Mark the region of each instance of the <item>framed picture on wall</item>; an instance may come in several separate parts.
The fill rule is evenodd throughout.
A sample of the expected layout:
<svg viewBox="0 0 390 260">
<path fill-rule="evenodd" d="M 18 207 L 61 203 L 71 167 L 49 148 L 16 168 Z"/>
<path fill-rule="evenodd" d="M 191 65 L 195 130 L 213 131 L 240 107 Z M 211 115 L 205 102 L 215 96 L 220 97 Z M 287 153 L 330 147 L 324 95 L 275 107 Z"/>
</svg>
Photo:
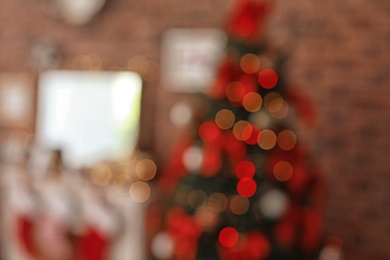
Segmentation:
<svg viewBox="0 0 390 260">
<path fill-rule="evenodd" d="M 203 92 L 207 90 L 210 85 L 211 81 L 214 77 L 217 65 L 224 54 L 227 41 L 226 35 L 221 31 L 217 29 L 170 29 L 164 35 L 162 41 L 161 76 L 164 86 L 171 91 L 178 92 Z"/>
<path fill-rule="evenodd" d="M 30 73 L 24 72 L 0 72 L 0 127 L 21 128 L 29 129 L 33 130 L 34 126 L 36 94 L 36 77 Z"/>
</svg>

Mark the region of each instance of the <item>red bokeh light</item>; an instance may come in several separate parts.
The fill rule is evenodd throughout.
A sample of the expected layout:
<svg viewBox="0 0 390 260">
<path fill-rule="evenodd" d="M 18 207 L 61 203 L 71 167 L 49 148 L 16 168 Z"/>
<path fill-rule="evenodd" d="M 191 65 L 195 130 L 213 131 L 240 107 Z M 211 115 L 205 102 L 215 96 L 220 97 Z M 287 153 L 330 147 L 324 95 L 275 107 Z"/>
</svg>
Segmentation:
<svg viewBox="0 0 390 260">
<path fill-rule="evenodd" d="M 219 241 L 221 245 L 228 248 L 232 247 L 236 245 L 238 241 L 239 235 L 236 229 L 232 227 L 226 227 L 222 229 L 219 234 Z"/>
<path fill-rule="evenodd" d="M 218 127 L 214 122 L 208 121 L 206 122 L 204 122 L 199 128 L 199 135 L 202 140 L 206 142 L 212 142 L 216 140 L 220 135 L 220 131 Z"/>
<path fill-rule="evenodd" d="M 242 37 L 244 37 L 248 36 L 252 34 L 255 28 L 253 20 L 246 16 L 241 16 L 234 21 L 233 28 L 234 32 L 238 35 Z"/>
<path fill-rule="evenodd" d="M 276 72 L 272 69 L 264 69 L 259 73 L 258 80 L 261 86 L 266 89 L 270 89 L 276 86 L 276 85 L 278 81 L 278 76 Z"/>
<path fill-rule="evenodd" d="M 252 145 L 257 144 L 261 134 L 261 131 L 259 127 L 255 125 L 251 125 L 251 127 L 250 136 L 247 138 L 245 140 L 246 143 Z M 244 130 L 245 133 L 246 129 L 246 127 Z"/>
<path fill-rule="evenodd" d="M 246 248 L 249 254 L 247 259 L 266 259 L 269 255 L 271 250 L 271 246 L 266 236 L 260 233 L 254 232 L 252 232 L 248 234 L 248 240 Z"/>
<path fill-rule="evenodd" d="M 248 198 L 254 195 L 256 191 L 257 187 L 257 186 L 256 182 L 252 179 L 247 177 L 244 177 L 238 182 L 237 187 L 237 192 L 243 197 Z"/>
<path fill-rule="evenodd" d="M 256 170 L 255 166 L 252 162 L 248 161 L 243 161 L 239 163 L 238 163 L 235 170 L 236 170 L 236 176 L 240 179 L 247 177 L 248 178 L 252 178 L 254 175 Z"/>
</svg>

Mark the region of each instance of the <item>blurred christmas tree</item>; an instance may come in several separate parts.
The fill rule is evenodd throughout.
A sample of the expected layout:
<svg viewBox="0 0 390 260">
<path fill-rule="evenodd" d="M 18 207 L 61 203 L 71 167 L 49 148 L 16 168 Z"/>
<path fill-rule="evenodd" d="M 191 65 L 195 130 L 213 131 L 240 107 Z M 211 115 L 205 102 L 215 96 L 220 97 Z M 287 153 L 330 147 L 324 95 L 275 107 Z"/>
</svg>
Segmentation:
<svg viewBox="0 0 390 260">
<path fill-rule="evenodd" d="M 322 239 L 322 182 L 316 166 L 291 125 L 297 123 L 296 118 L 302 118 L 301 122 L 312 123 L 315 113 L 309 102 L 286 82 L 283 72 L 286 56 L 273 46 L 264 35 L 265 22 L 273 7 L 269 1 L 251 0 L 238 0 L 228 21 L 226 29 L 229 40 L 226 58 L 222 61 L 210 93 L 204 96 L 206 111 L 199 124 L 195 135 L 179 143 L 167 168 L 159 180 L 160 193 L 169 195 L 169 201 L 150 208 L 149 228 L 155 229 L 151 249 L 156 259 L 235 259 L 239 260 L 262 259 L 316 259 Z"/>
</svg>

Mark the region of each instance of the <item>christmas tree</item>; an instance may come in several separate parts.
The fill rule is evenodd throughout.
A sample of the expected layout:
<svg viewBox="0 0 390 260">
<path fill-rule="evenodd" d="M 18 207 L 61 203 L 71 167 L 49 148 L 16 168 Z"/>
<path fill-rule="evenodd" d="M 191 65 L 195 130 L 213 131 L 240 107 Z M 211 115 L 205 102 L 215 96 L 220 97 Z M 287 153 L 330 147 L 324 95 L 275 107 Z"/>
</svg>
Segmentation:
<svg viewBox="0 0 390 260">
<path fill-rule="evenodd" d="M 148 226 L 153 232 L 151 250 L 155 259 L 238 259 L 316 259 L 322 239 L 322 215 L 323 185 L 318 169 L 306 148 L 293 127 L 294 123 L 312 123 L 315 117 L 314 109 L 308 100 L 288 83 L 284 71 L 287 56 L 272 45 L 265 35 L 265 23 L 274 7 L 269 1 L 251 0 L 238 0 L 226 24 L 226 33 L 229 38 L 226 57 L 222 60 L 210 92 L 201 97 L 205 106 L 204 112 L 198 121 L 195 133 L 177 144 L 167 167 L 159 180 L 160 193 L 169 199 L 160 201 L 149 208 Z"/>
</svg>

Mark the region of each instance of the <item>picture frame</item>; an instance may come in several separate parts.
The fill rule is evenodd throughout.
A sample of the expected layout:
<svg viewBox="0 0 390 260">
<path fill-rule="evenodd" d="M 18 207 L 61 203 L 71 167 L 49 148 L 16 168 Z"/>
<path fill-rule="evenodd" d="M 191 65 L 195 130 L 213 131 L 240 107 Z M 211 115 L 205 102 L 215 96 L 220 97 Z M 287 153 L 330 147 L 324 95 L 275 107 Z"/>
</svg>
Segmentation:
<svg viewBox="0 0 390 260">
<path fill-rule="evenodd" d="M 225 33 L 218 29 L 188 28 L 178 28 L 168 30 L 163 36 L 162 40 L 161 77 L 164 85 L 169 91 L 181 93 L 187 93 L 206 92 L 214 78 L 219 61 L 224 57 L 227 40 Z"/>
</svg>

